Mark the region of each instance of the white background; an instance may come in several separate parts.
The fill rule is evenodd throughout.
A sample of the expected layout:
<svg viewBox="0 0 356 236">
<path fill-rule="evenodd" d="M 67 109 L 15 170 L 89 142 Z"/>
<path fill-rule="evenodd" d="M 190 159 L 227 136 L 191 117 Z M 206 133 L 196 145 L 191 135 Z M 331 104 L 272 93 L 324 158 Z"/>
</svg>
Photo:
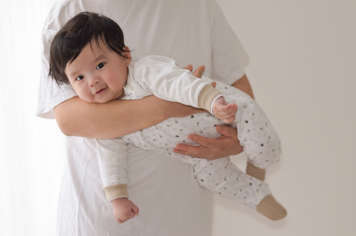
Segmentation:
<svg viewBox="0 0 356 236">
<path fill-rule="evenodd" d="M 1 75 L 0 82 L 0 156 L 0 236 L 55 236 L 56 212 L 58 195 L 63 165 L 65 158 L 63 139 L 56 125 L 55 121 L 36 118 L 37 98 L 40 62 L 40 34 L 42 25 L 47 13 L 51 0 L 14 0 L 8 1 L 0 0 L 0 54 Z"/>
<path fill-rule="evenodd" d="M 214 216 L 214 235 L 233 236 L 237 235 L 290 236 L 349 236 L 356 235 L 356 168 L 355 164 L 356 152 L 356 32 L 356 0 L 303 0 L 237 1 L 219 0 L 221 5 L 229 21 L 239 36 L 251 59 L 248 71 L 257 99 L 269 116 L 281 136 L 284 150 L 283 161 L 277 168 L 273 169 L 267 179 L 274 193 L 287 208 L 289 212 L 288 219 L 282 222 L 272 224 L 241 207 L 236 207 L 233 203 L 219 199 Z"/>
<path fill-rule="evenodd" d="M 356 0 L 304 0 L 238 1 L 218 0 L 233 28 L 239 36 L 251 59 L 248 73 L 258 101 L 264 108 L 282 137 L 284 152 L 283 162 L 272 170 L 267 179 L 276 197 L 287 207 L 289 214 L 286 220 L 276 223 L 270 223 L 247 209 L 226 200 L 217 199 L 214 218 L 214 235 L 259 235 L 350 236 L 356 233 L 355 179 L 356 111 L 355 107 L 356 69 L 356 30 Z M 42 236 L 55 235 L 56 202 L 64 160 L 62 137 L 54 121 L 35 118 L 39 74 L 40 30 L 49 5 L 53 0 L 16 0 L 8 1 L 0 0 L 0 63 L 1 67 L 0 104 L 0 236 Z"/>
</svg>

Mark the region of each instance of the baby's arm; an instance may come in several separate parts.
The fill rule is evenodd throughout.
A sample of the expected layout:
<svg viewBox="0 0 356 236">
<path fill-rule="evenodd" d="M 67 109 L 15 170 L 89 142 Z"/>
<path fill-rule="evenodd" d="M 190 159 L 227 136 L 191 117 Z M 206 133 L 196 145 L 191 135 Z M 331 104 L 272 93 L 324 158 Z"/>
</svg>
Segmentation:
<svg viewBox="0 0 356 236">
<path fill-rule="evenodd" d="M 105 195 L 108 201 L 112 202 L 114 216 L 116 220 L 120 223 L 122 223 L 138 214 L 138 209 L 136 205 L 128 199 L 127 182 L 128 184 L 127 165 L 127 145 L 123 140 L 119 139 L 96 139 L 96 144 L 100 173 L 104 188 Z"/>
<path fill-rule="evenodd" d="M 237 104 L 227 104 L 221 93 L 211 84 L 213 81 L 207 78 L 201 80 L 196 78 L 192 73 L 176 66 L 174 60 L 166 57 L 158 56 L 149 56 L 142 59 L 137 63 L 136 69 L 134 72 L 134 78 L 145 88 L 158 97 L 169 101 L 178 102 L 187 105 L 207 110 L 226 123 L 230 123 L 234 120 L 237 109 Z"/>
<path fill-rule="evenodd" d="M 179 103 L 197 108 L 203 108 L 198 101 L 200 91 L 210 84 L 212 81 L 206 78 L 202 79 L 198 79 L 188 70 L 178 67 L 173 59 L 162 56 L 149 56 L 141 59 L 135 63 L 134 70 L 131 71 L 134 79 L 141 87 L 157 97 L 165 100 Z"/>
<path fill-rule="evenodd" d="M 84 102 L 77 97 L 70 99 L 59 104 L 54 108 L 55 118 L 60 128 L 65 135 L 72 136 L 79 136 L 91 138 L 115 138 L 149 127 L 172 117 L 181 117 L 190 115 L 199 112 L 199 110 L 178 103 L 174 103 L 163 100 L 153 96 L 149 96 L 142 99 L 136 100 L 117 100 L 104 104 L 92 104 Z M 201 66 L 194 70 L 191 65 L 184 67 L 193 72 L 194 76 L 201 78 L 205 67 Z"/>
</svg>

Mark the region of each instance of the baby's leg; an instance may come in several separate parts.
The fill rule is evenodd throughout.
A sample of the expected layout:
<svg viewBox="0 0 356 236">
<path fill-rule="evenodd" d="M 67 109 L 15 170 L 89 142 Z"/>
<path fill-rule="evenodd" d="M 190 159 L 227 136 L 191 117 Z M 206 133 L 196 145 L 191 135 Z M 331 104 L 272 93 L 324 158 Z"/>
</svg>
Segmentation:
<svg viewBox="0 0 356 236">
<path fill-rule="evenodd" d="M 265 114 L 258 104 L 251 99 L 251 100 L 242 105 L 242 107 L 239 107 L 240 112 L 237 116 L 238 137 L 245 151 L 248 156 L 250 162 L 257 167 L 262 168 L 266 168 L 274 163 L 278 162 L 280 158 L 281 150 L 280 141 L 278 136 Z"/>
<path fill-rule="evenodd" d="M 244 149 L 244 151 L 248 157 L 248 172 L 254 173 L 254 176 L 260 179 L 264 180 L 264 169 L 279 161 L 281 152 L 280 140 L 272 125 L 261 108 L 250 96 L 239 90 L 229 86 L 225 86 L 221 83 L 217 83 L 217 88 L 222 91 L 227 102 L 237 104 L 238 108 L 235 123 L 237 127 L 239 140 Z"/>
<path fill-rule="evenodd" d="M 200 185 L 221 196 L 224 197 L 237 200 L 243 204 L 255 209 L 263 215 L 273 220 L 278 220 L 283 218 L 286 214 L 284 209 L 272 196 L 267 184 L 242 172 L 238 167 L 231 162 L 229 158 L 223 158 L 212 161 L 196 159 L 193 160 L 193 170 L 195 178 Z"/>
<path fill-rule="evenodd" d="M 242 171 L 226 157 L 211 161 L 201 160 L 196 158 L 194 159 L 193 170 L 194 177 L 200 185 L 219 195 L 227 198 L 238 199 L 241 203 L 250 207 L 255 208 L 261 200 L 271 193 L 267 183 L 261 181 L 253 177 L 247 175 Z"/>
<path fill-rule="evenodd" d="M 259 168 L 265 168 L 279 161 L 281 150 L 279 137 L 265 114 L 259 105 L 248 95 L 240 90 L 217 81 L 216 88 L 222 92 L 227 102 L 230 103 L 237 104 L 238 109 L 235 121 L 238 131 L 238 137 L 241 144 L 244 148 L 244 152 L 248 155 L 249 161 L 255 166 Z"/>
<path fill-rule="evenodd" d="M 242 105 L 240 115 L 237 119 L 238 135 L 240 141 L 248 158 L 246 173 L 263 181 L 265 177 L 265 169 L 280 160 L 281 148 L 279 137 L 260 106 L 251 99 L 251 100 Z"/>
</svg>

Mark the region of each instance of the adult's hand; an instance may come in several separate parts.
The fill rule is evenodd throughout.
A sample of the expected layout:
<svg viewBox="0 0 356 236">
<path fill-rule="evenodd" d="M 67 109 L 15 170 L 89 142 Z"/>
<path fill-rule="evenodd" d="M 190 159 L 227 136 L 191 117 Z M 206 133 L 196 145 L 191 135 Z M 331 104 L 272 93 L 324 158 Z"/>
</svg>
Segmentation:
<svg viewBox="0 0 356 236">
<path fill-rule="evenodd" d="M 219 158 L 238 154 L 243 151 L 243 149 L 237 137 L 237 130 L 229 126 L 223 125 L 217 125 L 216 128 L 217 131 L 221 136 L 217 138 L 208 138 L 195 134 L 191 134 L 188 138 L 200 145 L 198 146 L 194 146 L 186 144 L 180 143 L 175 147 L 174 152 L 195 157 L 202 158 L 210 160 L 214 160 Z"/>
<path fill-rule="evenodd" d="M 243 149 L 237 137 L 237 130 L 229 126 L 221 125 L 216 127 L 217 132 L 222 136 L 215 138 L 207 138 L 203 136 L 195 134 L 192 134 L 188 137 L 193 141 L 200 145 L 199 146 L 195 146 L 181 143 L 177 145 L 174 151 L 178 153 L 195 157 L 207 159 L 212 160 L 231 155 L 236 155 L 242 152 Z M 250 84 L 248 79 L 246 75 L 244 75 L 232 84 L 232 86 L 241 90 L 245 92 L 253 98 L 255 98 Z"/>
</svg>

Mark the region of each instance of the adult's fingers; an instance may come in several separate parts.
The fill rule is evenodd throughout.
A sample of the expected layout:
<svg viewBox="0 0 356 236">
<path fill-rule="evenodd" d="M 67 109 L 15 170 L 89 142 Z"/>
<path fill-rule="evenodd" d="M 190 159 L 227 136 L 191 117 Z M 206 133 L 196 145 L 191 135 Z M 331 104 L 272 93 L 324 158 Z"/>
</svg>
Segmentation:
<svg viewBox="0 0 356 236">
<path fill-rule="evenodd" d="M 201 78 L 205 71 L 205 66 L 202 65 L 197 68 L 197 69 L 193 71 L 193 67 L 190 63 L 189 65 L 187 65 L 183 68 L 189 70 L 193 73 L 193 75 L 199 78 Z"/>
<path fill-rule="evenodd" d="M 183 68 L 191 71 L 193 70 L 193 68 L 192 64 L 190 64 L 186 66 Z"/>
<path fill-rule="evenodd" d="M 216 131 L 223 136 L 232 137 L 236 138 L 237 140 L 237 129 L 230 126 L 224 125 L 217 125 L 216 127 Z"/>
<path fill-rule="evenodd" d="M 195 70 L 194 69 L 193 75 L 199 78 L 201 78 L 205 71 L 205 66 L 202 65 L 200 66 Z"/>
<path fill-rule="evenodd" d="M 190 134 L 188 137 L 188 138 L 202 146 L 208 147 L 208 146 L 213 144 L 215 139 L 205 137 L 200 135 L 194 134 Z"/>
<path fill-rule="evenodd" d="M 243 151 L 243 149 L 239 143 L 237 137 L 220 136 L 222 137 L 209 139 L 211 145 L 205 146 L 195 146 L 184 144 L 178 144 L 174 150 L 176 152 L 181 154 L 209 160 L 214 160 L 223 157 L 231 155 L 235 155 Z M 231 135 L 229 131 L 225 133 Z"/>
<path fill-rule="evenodd" d="M 180 143 L 173 149 L 176 153 L 177 152 L 184 155 L 195 156 L 193 157 L 204 155 L 202 152 L 202 146 L 193 146 L 188 144 Z"/>
<path fill-rule="evenodd" d="M 209 155 L 208 149 L 202 146 L 195 146 L 184 144 L 176 144 L 178 145 L 174 148 L 174 152 L 180 153 L 181 154 L 190 156 L 195 157 L 204 158 L 208 159 Z"/>
</svg>

